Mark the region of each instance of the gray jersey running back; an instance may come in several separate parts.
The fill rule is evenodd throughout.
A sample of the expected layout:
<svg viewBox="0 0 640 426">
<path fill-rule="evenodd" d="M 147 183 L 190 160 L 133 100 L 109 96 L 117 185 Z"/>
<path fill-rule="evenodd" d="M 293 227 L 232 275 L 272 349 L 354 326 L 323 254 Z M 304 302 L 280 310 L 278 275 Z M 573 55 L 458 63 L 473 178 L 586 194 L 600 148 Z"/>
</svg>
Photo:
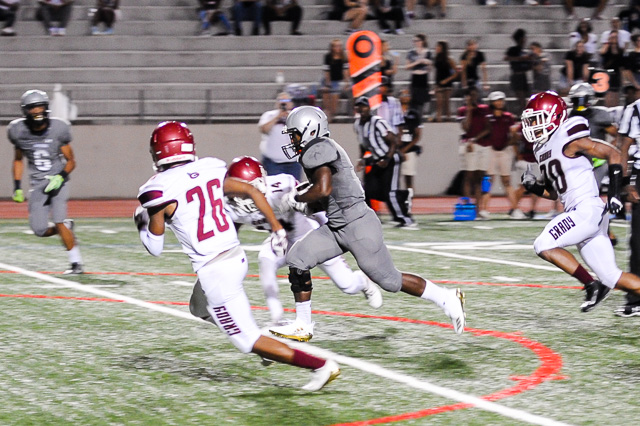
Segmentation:
<svg viewBox="0 0 640 426">
<path fill-rule="evenodd" d="M 304 169 L 310 181 L 313 173 L 319 166 L 328 166 L 332 173 L 332 191 L 328 198 L 328 203 L 325 207 L 329 228 L 339 228 L 362 216 L 367 212 L 368 208 L 365 202 L 364 191 L 346 151 L 336 142 L 329 138 L 318 138 L 308 143 L 303 150 L 299 160 Z"/>
<path fill-rule="evenodd" d="M 41 135 L 33 134 L 27 126 L 24 117 L 11 122 L 8 127 L 8 139 L 15 147 L 20 149 L 28 161 L 28 170 L 32 187 L 36 185 L 43 180 L 45 175 L 55 175 L 60 173 L 64 168 L 66 162 L 61 152 L 61 147 L 71 142 L 72 138 L 69 125 L 66 121 L 54 118 L 49 118 L 49 127 Z"/>
</svg>

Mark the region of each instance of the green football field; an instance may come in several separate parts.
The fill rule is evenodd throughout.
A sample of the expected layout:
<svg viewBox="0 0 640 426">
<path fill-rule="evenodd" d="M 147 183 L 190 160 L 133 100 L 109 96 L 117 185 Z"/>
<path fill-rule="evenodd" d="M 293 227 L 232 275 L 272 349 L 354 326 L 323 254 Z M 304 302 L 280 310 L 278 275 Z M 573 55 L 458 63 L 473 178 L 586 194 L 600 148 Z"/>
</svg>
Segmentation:
<svg viewBox="0 0 640 426">
<path fill-rule="evenodd" d="M 450 288 L 461 286 L 467 297 L 467 331 L 459 336 L 452 331 L 447 318 L 435 305 L 403 294 L 384 293 L 383 308 L 372 310 L 361 295 L 345 296 L 316 269 L 313 300 L 315 335 L 308 344 L 298 344 L 312 353 L 335 357 L 342 366 L 342 375 L 319 393 L 301 391 L 309 372 L 284 365 L 262 366 L 257 355 L 241 355 L 213 325 L 191 319 L 187 304 L 195 280 L 188 260 L 171 234 L 167 239 L 162 257 L 152 257 L 143 249 L 132 221 L 124 219 L 78 219 L 75 226 L 88 274 L 72 277 L 60 275 L 69 263 L 57 237 L 45 239 L 31 235 L 26 219 L 0 221 L 0 387 L 0 425 L 90 424 L 185 425 L 332 425 L 336 424 L 467 425 L 573 424 L 604 425 L 637 424 L 640 413 L 638 390 L 640 383 L 640 318 L 618 318 L 612 312 L 624 299 L 618 291 L 590 314 L 578 310 L 583 296 L 578 282 L 538 258 L 531 245 L 546 221 L 509 221 L 504 214 L 483 222 L 451 222 L 449 216 L 419 216 L 420 230 L 396 230 L 385 224 L 385 237 L 399 270 L 414 272 Z M 257 248 L 267 234 L 243 229 L 239 235 L 251 262 L 245 285 L 257 323 L 264 327 L 269 319 L 257 274 Z M 627 224 L 615 221 L 613 228 L 621 242 L 615 251 L 620 268 L 627 269 Z M 287 309 L 294 306 L 283 268 L 280 283 L 281 299 Z"/>
</svg>

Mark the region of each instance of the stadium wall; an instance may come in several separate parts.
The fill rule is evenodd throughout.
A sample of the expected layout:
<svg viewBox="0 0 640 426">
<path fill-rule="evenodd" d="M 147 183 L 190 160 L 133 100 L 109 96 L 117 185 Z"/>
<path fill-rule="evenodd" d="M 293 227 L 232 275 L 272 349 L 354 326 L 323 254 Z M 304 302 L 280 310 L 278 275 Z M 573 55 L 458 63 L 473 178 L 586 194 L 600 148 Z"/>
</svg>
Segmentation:
<svg viewBox="0 0 640 426">
<path fill-rule="evenodd" d="M 77 169 L 71 174 L 72 198 L 131 198 L 136 196 L 138 188 L 153 174 L 148 142 L 154 125 L 78 125 L 72 127 L 73 139 L 72 145 L 78 164 Z M 426 196 L 443 194 L 459 170 L 458 143 L 459 123 L 430 123 L 425 125 L 421 144 L 425 150 L 419 158 L 419 171 L 415 181 L 416 195 Z M 207 125 L 189 125 L 195 136 L 197 153 L 200 157 L 213 156 L 229 161 L 238 155 L 252 155 L 260 158 L 259 146 L 260 135 L 256 124 L 211 124 Z M 13 149 L 3 130 L 0 135 L 0 156 L 3 160 L 4 177 L 0 181 L 0 198 L 9 198 L 13 190 L 11 167 Z M 360 155 L 352 124 L 331 124 L 332 136 L 346 149 L 353 161 Z M 23 179 L 23 188 L 29 188 L 26 173 Z"/>
</svg>

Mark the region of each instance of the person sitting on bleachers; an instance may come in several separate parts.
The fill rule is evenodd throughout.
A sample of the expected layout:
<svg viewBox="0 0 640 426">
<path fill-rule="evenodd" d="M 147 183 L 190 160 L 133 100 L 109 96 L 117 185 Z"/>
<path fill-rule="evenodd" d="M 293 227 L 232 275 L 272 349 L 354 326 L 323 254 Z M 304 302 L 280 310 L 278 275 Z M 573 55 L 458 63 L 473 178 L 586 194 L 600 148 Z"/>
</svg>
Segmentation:
<svg viewBox="0 0 640 426">
<path fill-rule="evenodd" d="M 214 35 L 226 36 L 231 33 L 232 29 L 229 21 L 225 13 L 221 10 L 221 6 L 224 0 L 199 0 L 200 5 L 198 12 L 201 23 L 201 28 L 200 35 L 210 35 L 210 30 L 211 26 L 219 22 L 223 25 L 224 29 Z"/>
<path fill-rule="evenodd" d="M 404 20 L 403 0 L 374 0 L 375 10 L 375 15 L 382 32 L 387 34 L 391 33 L 400 34 L 404 34 L 402 28 Z M 391 29 L 387 19 L 393 20 L 395 26 L 395 30 Z"/>
<path fill-rule="evenodd" d="M 238 36 L 242 35 L 242 22 L 250 19 L 253 23 L 252 30 L 252 35 L 259 35 L 259 28 L 262 21 L 262 12 L 263 6 L 261 0 L 235 0 L 235 4 L 232 8 L 234 21 L 235 21 L 235 34 Z"/>
<path fill-rule="evenodd" d="M 109 35 L 113 34 L 113 25 L 116 20 L 116 12 L 119 7 L 119 0 L 97 0 L 97 9 L 93 16 L 92 21 L 91 34 L 96 35 L 100 34 Z M 104 32 L 100 32 L 99 26 L 102 22 L 106 28 Z"/>
<path fill-rule="evenodd" d="M 0 36 L 15 36 L 16 34 L 13 28 L 14 23 L 16 18 L 16 14 L 19 7 L 19 0 L 0 0 L 0 20 L 5 22 L 4 28 L 0 32 Z"/>
<path fill-rule="evenodd" d="M 62 36 L 66 35 L 66 27 L 70 19 L 73 5 L 73 0 L 37 0 L 40 4 L 37 14 L 37 18 L 42 21 L 46 31 L 52 36 Z M 53 26 L 52 22 L 58 22 L 58 26 Z"/>
<path fill-rule="evenodd" d="M 303 11 L 297 0 L 267 0 L 263 9 L 263 23 L 265 31 L 265 35 L 271 35 L 271 21 L 291 21 L 290 35 L 303 35 L 298 30 L 303 15 Z"/>
</svg>

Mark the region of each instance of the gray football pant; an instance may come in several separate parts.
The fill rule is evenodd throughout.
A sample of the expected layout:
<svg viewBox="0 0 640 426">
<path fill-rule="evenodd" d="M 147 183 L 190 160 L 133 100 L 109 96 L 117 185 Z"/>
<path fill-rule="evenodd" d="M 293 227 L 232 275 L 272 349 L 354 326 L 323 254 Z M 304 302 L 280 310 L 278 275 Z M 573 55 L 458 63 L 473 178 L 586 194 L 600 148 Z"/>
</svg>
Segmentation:
<svg viewBox="0 0 640 426">
<path fill-rule="evenodd" d="M 388 292 L 398 292 L 402 286 L 402 275 L 394 265 L 389 251 L 384 243 L 381 222 L 373 211 L 369 208 L 365 215 L 336 230 L 332 230 L 325 224 L 294 243 L 287 253 L 286 260 L 288 265 L 302 270 L 309 270 L 317 265 L 344 253 L 348 251 L 353 255 L 360 269 L 374 282 Z"/>
<path fill-rule="evenodd" d="M 30 227 L 37 236 L 43 236 L 49 226 L 49 214 L 50 212 L 54 223 L 62 223 L 67 216 L 67 204 L 69 197 L 69 187 L 66 181 L 58 190 L 48 193 L 44 193 L 45 188 L 49 182 L 48 180 L 30 189 L 29 194 L 29 217 Z"/>
</svg>

